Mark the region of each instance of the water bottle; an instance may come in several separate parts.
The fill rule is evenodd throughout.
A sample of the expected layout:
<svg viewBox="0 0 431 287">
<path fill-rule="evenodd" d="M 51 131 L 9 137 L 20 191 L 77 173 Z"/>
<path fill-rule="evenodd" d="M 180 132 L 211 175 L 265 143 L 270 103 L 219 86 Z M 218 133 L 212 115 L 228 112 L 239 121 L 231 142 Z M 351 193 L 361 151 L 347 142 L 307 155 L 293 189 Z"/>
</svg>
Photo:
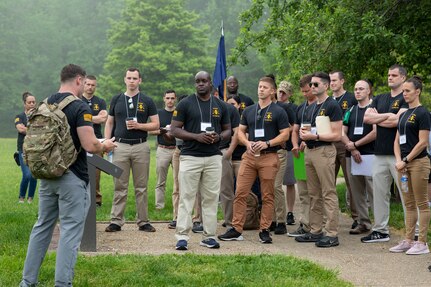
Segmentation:
<svg viewBox="0 0 431 287">
<path fill-rule="evenodd" d="M 113 153 L 114 152 L 110 151 L 107 156 L 107 160 L 112 163 L 113 159 Z"/>
<path fill-rule="evenodd" d="M 406 174 L 404 172 L 401 177 L 401 191 L 405 193 L 409 192 L 408 191 L 408 178 Z"/>
</svg>

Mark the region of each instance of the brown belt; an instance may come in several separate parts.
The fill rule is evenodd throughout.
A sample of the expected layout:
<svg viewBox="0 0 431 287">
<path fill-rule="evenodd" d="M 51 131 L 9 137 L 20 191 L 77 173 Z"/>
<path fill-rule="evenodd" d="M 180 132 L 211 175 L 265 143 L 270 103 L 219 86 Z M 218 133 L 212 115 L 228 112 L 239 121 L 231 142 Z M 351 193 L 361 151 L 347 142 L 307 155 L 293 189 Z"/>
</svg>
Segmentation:
<svg viewBox="0 0 431 287">
<path fill-rule="evenodd" d="M 264 154 L 277 153 L 277 151 L 275 150 L 263 150 L 259 152 L 261 153 L 259 154 Z"/>
<path fill-rule="evenodd" d="M 169 146 L 158 144 L 158 147 L 166 149 L 174 149 L 177 147 L 175 146 Z"/>
</svg>

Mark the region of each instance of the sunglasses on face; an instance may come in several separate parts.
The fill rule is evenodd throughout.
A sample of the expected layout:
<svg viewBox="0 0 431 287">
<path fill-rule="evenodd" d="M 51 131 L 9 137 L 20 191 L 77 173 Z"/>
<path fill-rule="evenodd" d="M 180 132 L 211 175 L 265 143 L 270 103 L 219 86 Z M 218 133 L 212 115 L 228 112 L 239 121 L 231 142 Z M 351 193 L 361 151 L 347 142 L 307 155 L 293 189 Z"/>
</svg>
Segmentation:
<svg viewBox="0 0 431 287">
<path fill-rule="evenodd" d="M 319 83 L 317 82 L 311 82 L 309 83 L 309 87 L 315 86 L 313 87 L 317 88 L 319 85 Z"/>
</svg>

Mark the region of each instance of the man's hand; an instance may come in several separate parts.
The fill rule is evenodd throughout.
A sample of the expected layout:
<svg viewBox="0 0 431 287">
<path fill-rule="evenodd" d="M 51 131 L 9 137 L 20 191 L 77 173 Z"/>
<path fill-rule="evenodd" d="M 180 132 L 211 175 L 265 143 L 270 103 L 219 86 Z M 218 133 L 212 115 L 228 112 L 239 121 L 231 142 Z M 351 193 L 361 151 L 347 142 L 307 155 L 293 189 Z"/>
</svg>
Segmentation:
<svg viewBox="0 0 431 287">
<path fill-rule="evenodd" d="M 103 152 L 110 152 L 114 150 L 117 146 L 117 144 L 113 141 L 115 141 L 115 137 L 110 138 L 112 139 L 107 139 L 103 141 L 102 146 L 103 144 Z"/>
<path fill-rule="evenodd" d="M 210 134 L 203 132 L 195 135 L 195 140 L 201 143 L 208 144 L 214 144 L 212 143 L 216 142 L 215 140 L 215 135 L 219 136 L 218 135 L 214 133 L 213 134 Z"/>
</svg>

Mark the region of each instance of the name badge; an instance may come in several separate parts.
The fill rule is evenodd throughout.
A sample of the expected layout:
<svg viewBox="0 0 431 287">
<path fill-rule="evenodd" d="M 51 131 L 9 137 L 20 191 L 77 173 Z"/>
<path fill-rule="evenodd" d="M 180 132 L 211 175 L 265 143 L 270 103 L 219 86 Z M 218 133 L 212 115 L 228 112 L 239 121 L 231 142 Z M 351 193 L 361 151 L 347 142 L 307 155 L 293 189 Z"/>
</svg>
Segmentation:
<svg viewBox="0 0 431 287">
<path fill-rule="evenodd" d="M 315 127 L 311 127 L 311 133 L 314 135 L 318 134 L 317 133 L 317 128 Z"/>
<path fill-rule="evenodd" d="M 406 139 L 406 135 L 400 135 L 399 139 L 399 143 L 402 144 L 406 144 L 407 140 Z"/>
<path fill-rule="evenodd" d="M 256 138 L 260 137 L 264 137 L 265 136 L 264 129 L 255 129 L 255 136 Z"/>
<path fill-rule="evenodd" d="M 355 127 L 354 130 L 354 135 L 362 135 L 363 133 L 363 127 Z"/>
<path fill-rule="evenodd" d="M 207 127 L 211 127 L 211 122 L 201 122 L 201 131 L 205 132 Z"/>
</svg>

